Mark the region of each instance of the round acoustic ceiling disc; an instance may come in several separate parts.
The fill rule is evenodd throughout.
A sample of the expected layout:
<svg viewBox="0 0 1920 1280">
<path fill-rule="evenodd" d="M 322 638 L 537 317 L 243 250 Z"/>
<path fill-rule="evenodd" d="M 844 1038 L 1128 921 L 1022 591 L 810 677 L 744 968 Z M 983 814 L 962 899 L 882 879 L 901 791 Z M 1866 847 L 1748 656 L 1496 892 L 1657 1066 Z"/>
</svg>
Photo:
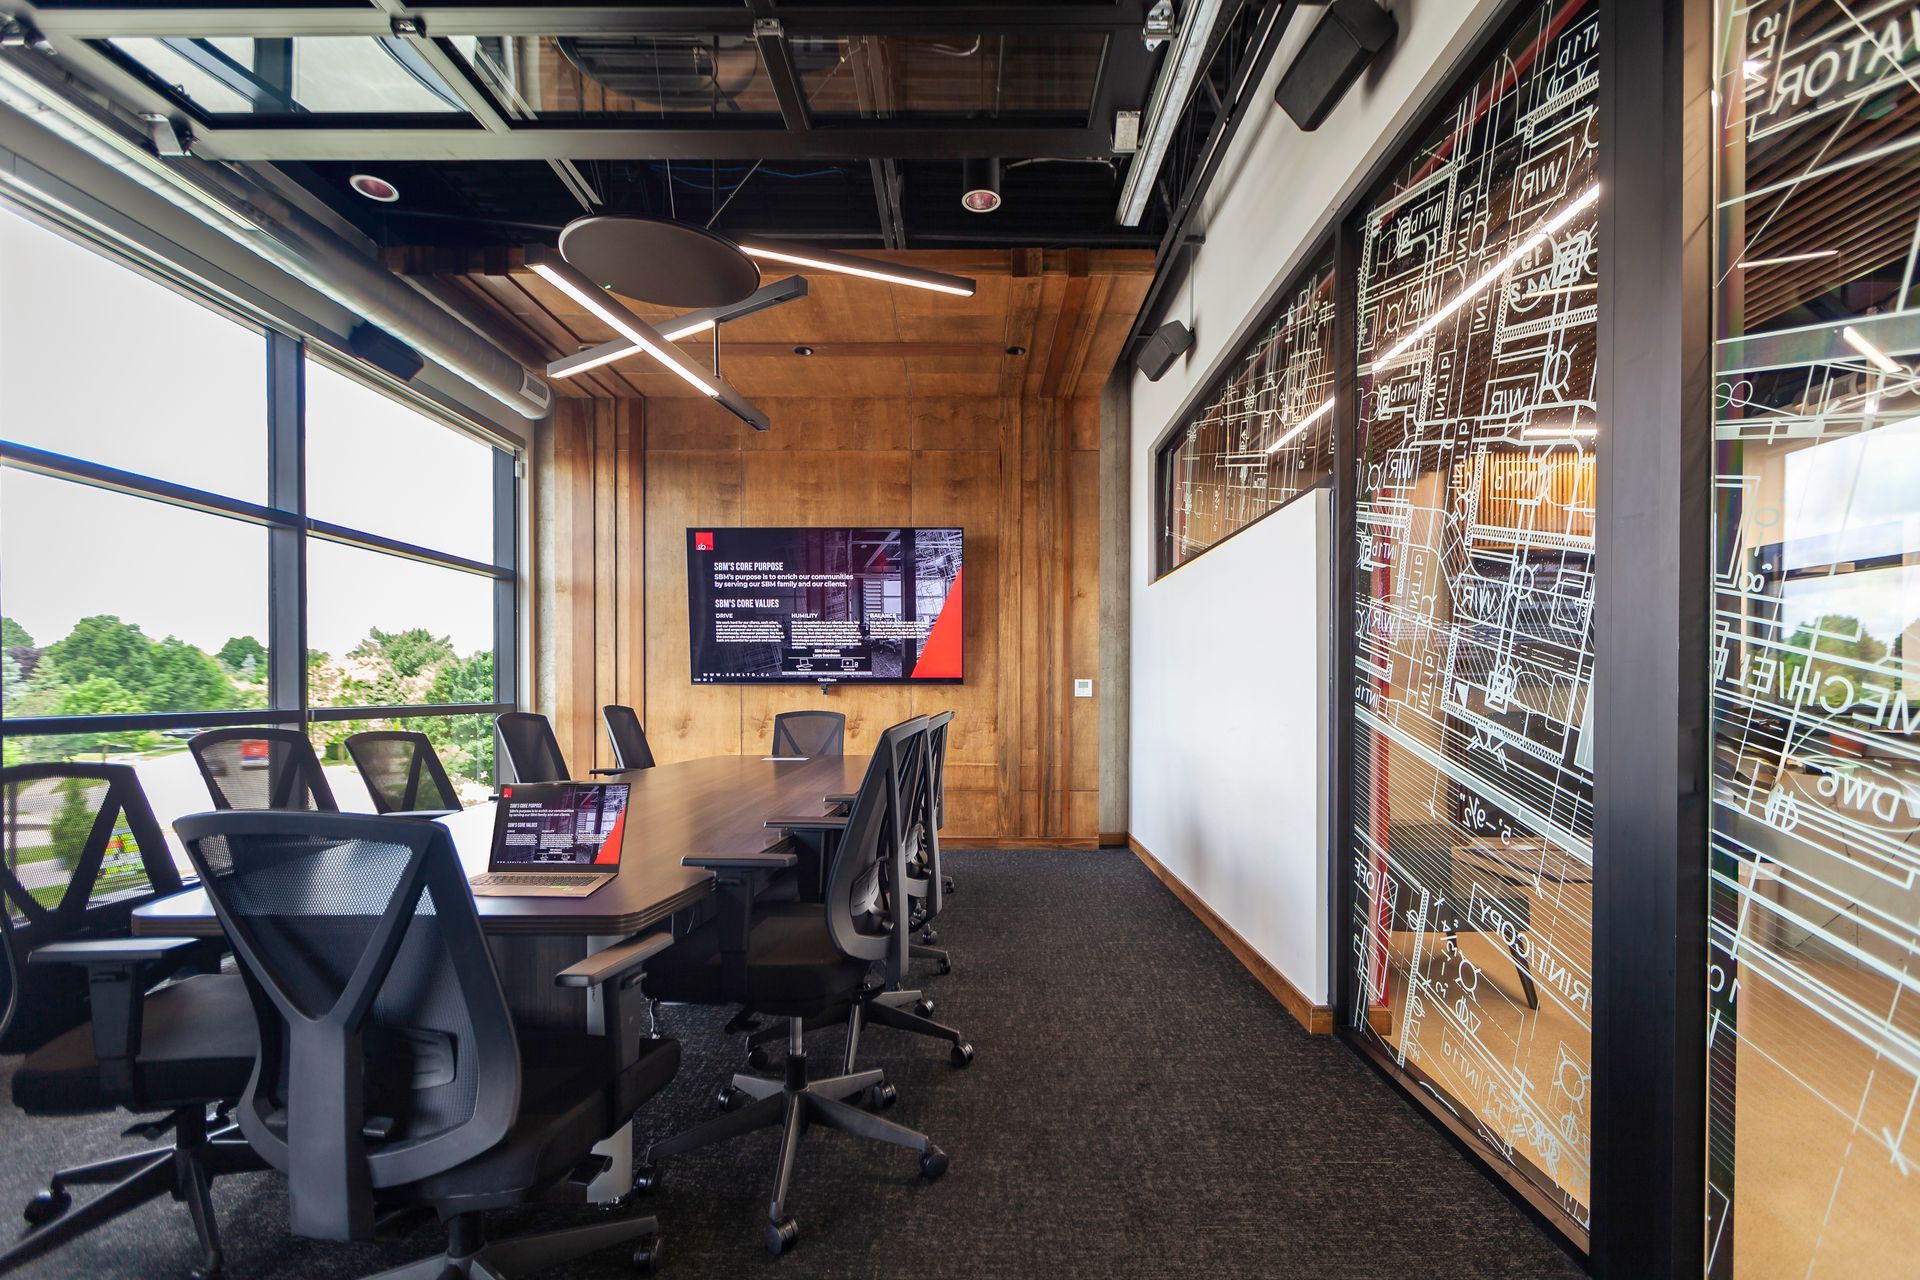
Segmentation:
<svg viewBox="0 0 1920 1280">
<path fill-rule="evenodd" d="M 694 308 L 725 306 L 746 298 L 761 285 L 758 266 L 731 241 L 701 228 L 672 221 L 629 216 L 588 216 L 569 223 L 559 237 L 559 250 L 566 260 L 596 282 L 627 298 L 664 306 Z"/>
</svg>

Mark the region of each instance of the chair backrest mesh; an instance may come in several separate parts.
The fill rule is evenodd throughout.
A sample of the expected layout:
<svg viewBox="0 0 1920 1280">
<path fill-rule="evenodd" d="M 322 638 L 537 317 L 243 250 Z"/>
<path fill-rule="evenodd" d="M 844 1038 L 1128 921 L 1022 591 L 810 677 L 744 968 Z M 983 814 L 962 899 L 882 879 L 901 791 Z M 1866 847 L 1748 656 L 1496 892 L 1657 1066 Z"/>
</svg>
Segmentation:
<svg viewBox="0 0 1920 1280">
<path fill-rule="evenodd" d="M 846 718 L 842 713 L 825 711 L 796 711 L 777 714 L 773 726 L 772 755 L 810 757 L 844 755 L 844 734 Z"/>
<path fill-rule="evenodd" d="M 216 809 L 337 811 L 337 804 L 310 741 L 298 730 L 284 728 L 217 729 L 196 736 L 188 743 Z"/>
<path fill-rule="evenodd" d="M 545 716 L 537 713 L 513 712 L 499 715 L 495 721 L 498 783 L 530 783 L 564 781 L 569 779 L 569 771 L 550 723 Z"/>
<path fill-rule="evenodd" d="M 906 771 L 910 756 L 924 750 L 925 717 L 917 717 L 893 726 L 881 733 L 829 867 L 825 896 L 829 927 L 835 945 L 845 956 L 876 961 L 886 956 L 889 930 L 882 914 L 883 900 L 894 863 L 903 850 Z"/>
<path fill-rule="evenodd" d="M 520 1075 L 510 1015 L 457 857 L 443 827 L 411 820 L 348 815 L 239 813 L 196 815 L 177 824 L 256 997 L 262 1059 L 239 1113 L 248 1140 L 289 1178 L 290 1215 L 297 1233 L 327 1238 L 362 1238 L 371 1228 L 372 1188 L 411 1183 L 453 1167 L 499 1141 L 517 1108 Z"/>
<path fill-rule="evenodd" d="M 460 809 L 460 801 L 427 735 L 410 731 L 366 731 L 349 736 L 344 745 L 367 787 L 377 812 Z"/>
<path fill-rule="evenodd" d="M 603 706 L 603 720 L 617 767 L 625 769 L 642 769 L 654 767 L 655 761 L 637 713 L 632 707 L 616 704 Z"/>
<path fill-rule="evenodd" d="M 945 769 L 949 729 L 954 713 L 950 710 L 938 713 L 929 719 L 929 745 L 932 812 L 932 830 L 936 832 L 945 826 Z"/>
<path fill-rule="evenodd" d="M 23 765 L 0 770 L 0 914 L 6 915 L 9 963 L 0 969 L 0 1011 L 12 1010 L 0 1023 L 0 1053 L 31 1049 L 89 1017 L 85 973 L 73 966 L 25 966 L 25 955 L 41 945 L 70 938 L 123 936 L 131 910 L 154 895 L 177 892 L 181 883 L 160 828 L 130 765 L 61 763 Z"/>
</svg>

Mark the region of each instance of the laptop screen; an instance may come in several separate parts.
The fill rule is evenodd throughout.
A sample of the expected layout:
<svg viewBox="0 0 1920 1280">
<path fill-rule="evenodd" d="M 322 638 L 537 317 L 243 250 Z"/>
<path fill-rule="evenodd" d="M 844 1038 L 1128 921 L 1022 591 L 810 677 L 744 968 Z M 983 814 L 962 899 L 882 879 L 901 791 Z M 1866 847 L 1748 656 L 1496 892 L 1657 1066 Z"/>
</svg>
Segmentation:
<svg viewBox="0 0 1920 1280">
<path fill-rule="evenodd" d="M 498 798 L 490 871 L 582 868 L 605 872 L 618 872 L 629 785 L 624 783 L 561 783 L 503 785 Z"/>
</svg>

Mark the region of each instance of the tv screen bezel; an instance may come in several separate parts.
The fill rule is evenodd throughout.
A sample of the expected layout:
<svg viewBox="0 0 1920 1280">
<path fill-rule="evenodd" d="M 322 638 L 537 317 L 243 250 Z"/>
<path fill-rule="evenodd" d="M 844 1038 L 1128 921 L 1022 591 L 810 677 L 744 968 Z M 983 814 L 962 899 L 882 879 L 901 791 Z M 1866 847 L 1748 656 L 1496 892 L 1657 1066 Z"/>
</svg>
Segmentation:
<svg viewBox="0 0 1920 1280">
<path fill-rule="evenodd" d="M 968 649 L 964 624 L 965 608 L 964 583 L 962 588 L 961 675 L 920 677 L 908 676 L 845 676 L 825 674 L 800 674 L 759 677 L 718 676 L 702 679 L 693 667 L 694 654 L 693 559 L 695 552 L 693 539 L 696 532 L 748 531 L 761 530 L 805 532 L 856 529 L 950 529 L 961 533 L 963 571 L 968 528 L 962 524 L 892 526 L 875 523 L 859 525 L 688 525 L 684 534 L 689 648 L 689 682 L 693 687 L 714 686 L 746 687 L 800 685 L 834 685 L 851 687 L 933 685 L 963 685 L 966 681 Z"/>
</svg>

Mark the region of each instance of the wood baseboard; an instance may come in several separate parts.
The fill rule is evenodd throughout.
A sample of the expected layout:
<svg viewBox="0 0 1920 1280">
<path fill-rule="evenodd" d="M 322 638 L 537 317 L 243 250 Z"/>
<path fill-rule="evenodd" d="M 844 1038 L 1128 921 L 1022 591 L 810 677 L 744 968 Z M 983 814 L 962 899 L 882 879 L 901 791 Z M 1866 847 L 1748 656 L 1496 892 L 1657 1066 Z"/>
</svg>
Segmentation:
<svg viewBox="0 0 1920 1280">
<path fill-rule="evenodd" d="M 975 837 L 941 834 L 942 849 L 1050 849 L 1091 850 L 1099 847 L 1093 837 Z"/>
<path fill-rule="evenodd" d="M 1097 837 L 1098 845 L 1103 848 L 1127 848 L 1129 844 L 1129 833 L 1123 832 L 1102 832 Z"/>
<path fill-rule="evenodd" d="M 1305 1029 L 1314 1034 L 1330 1034 L 1333 1029 L 1333 1012 L 1330 1006 L 1316 1004 L 1289 979 L 1267 960 L 1241 935 L 1181 880 L 1156 859 L 1136 840 L 1129 837 L 1127 843 L 1134 854 L 1234 955 L 1242 964 L 1296 1019 Z"/>
</svg>

